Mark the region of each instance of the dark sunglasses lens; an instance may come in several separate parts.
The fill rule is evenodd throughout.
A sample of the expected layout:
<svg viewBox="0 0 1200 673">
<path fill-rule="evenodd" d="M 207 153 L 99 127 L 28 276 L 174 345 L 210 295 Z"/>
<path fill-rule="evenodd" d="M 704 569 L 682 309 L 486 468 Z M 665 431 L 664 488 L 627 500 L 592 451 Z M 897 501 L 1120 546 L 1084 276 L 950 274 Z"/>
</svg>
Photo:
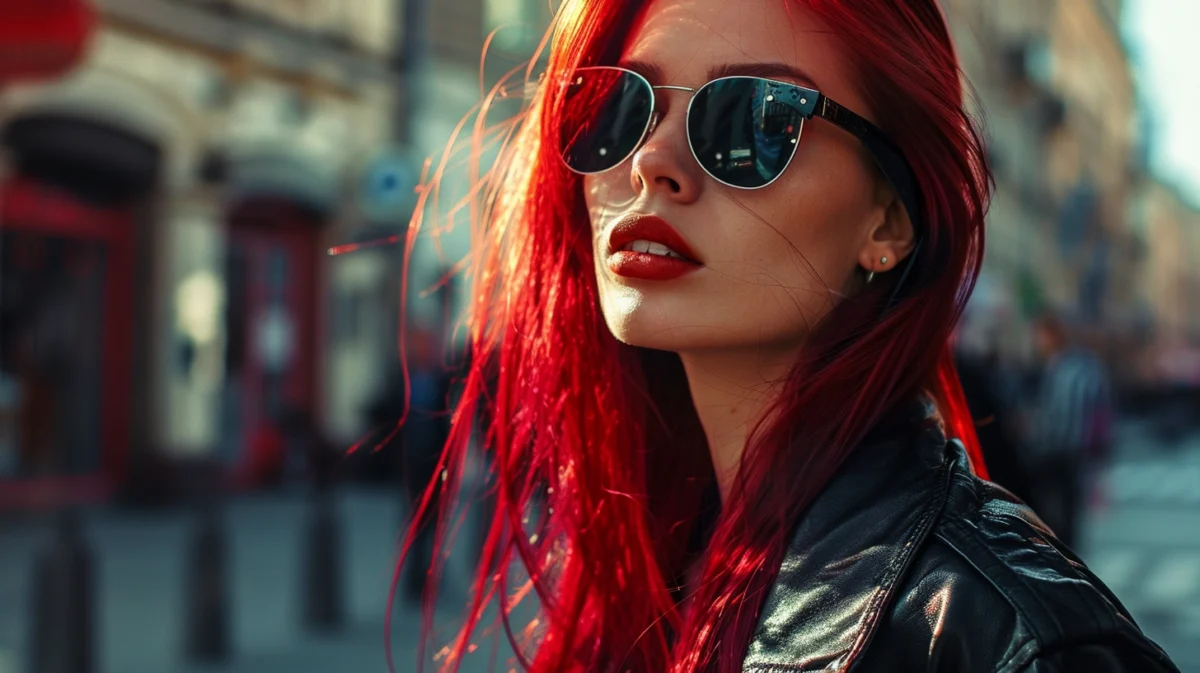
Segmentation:
<svg viewBox="0 0 1200 673">
<path fill-rule="evenodd" d="M 804 118 L 802 99 L 811 94 L 798 87 L 751 77 L 734 77 L 711 82 L 696 93 L 688 117 L 688 136 L 697 160 L 710 175 L 724 183 L 741 188 L 755 188 L 764 186 L 777 178 L 789 164 L 797 146 Z"/>
<path fill-rule="evenodd" d="M 560 145 L 564 160 L 569 167 L 581 173 L 596 173 L 616 167 L 635 150 L 647 127 L 652 113 L 653 99 L 652 91 L 645 80 L 629 72 L 613 68 L 581 68 L 572 77 L 567 87 Z"/>
</svg>

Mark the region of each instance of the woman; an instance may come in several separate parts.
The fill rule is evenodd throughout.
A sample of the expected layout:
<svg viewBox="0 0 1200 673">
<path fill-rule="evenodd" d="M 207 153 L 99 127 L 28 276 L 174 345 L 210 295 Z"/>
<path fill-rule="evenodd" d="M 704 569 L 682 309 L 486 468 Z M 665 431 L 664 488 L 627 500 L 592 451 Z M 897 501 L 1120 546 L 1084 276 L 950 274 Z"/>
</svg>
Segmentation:
<svg viewBox="0 0 1200 673">
<path fill-rule="evenodd" d="M 1174 671 L 1164 652 L 1144 637 L 1115 597 L 1023 505 L 986 482 L 947 341 L 979 270 L 989 179 L 982 146 L 965 110 L 957 63 L 943 18 L 932 0 L 570 0 L 559 10 L 545 76 L 519 120 L 496 168 L 485 178 L 469 325 L 474 354 L 434 491 L 456 494 L 473 418 L 488 419 L 482 443 L 494 453 L 498 504 L 464 630 L 440 661 L 450 670 L 475 653 L 482 612 L 498 596 L 510 614 L 517 596 L 536 603 L 536 620 L 505 621 L 524 668 L 537 671 Z M 541 483 L 547 486 L 544 513 L 525 507 Z M 520 561 L 531 582 L 509 585 L 511 562 Z M 476 151 L 494 137 L 479 123 Z"/>
</svg>

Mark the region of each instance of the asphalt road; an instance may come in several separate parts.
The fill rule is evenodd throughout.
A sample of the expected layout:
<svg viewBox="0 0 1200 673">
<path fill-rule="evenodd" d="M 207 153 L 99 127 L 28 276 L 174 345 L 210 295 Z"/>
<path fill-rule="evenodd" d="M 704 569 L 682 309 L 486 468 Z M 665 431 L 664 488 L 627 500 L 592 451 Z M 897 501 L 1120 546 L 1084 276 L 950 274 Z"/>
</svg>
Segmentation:
<svg viewBox="0 0 1200 673">
<path fill-rule="evenodd" d="M 1080 552 L 1085 562 L 1112 588 L 1147 634 L 1157 642 L 1175 659 L 1184 673 L 1200 673 L 1200 436 L 1191 436 L 1174 445 L 1165 446 L 1141 424 L 1124 424 L 1114 462 L 1102 476 L 1102 504 L 1091 512 Z"/>
</svg>

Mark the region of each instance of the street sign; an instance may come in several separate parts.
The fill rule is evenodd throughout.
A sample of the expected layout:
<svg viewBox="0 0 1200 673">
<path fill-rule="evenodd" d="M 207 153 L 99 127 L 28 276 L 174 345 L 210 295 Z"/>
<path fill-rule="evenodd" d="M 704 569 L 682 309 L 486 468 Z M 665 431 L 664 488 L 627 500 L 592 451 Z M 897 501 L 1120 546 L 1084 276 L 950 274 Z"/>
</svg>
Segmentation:
<svg viewBox="0 0 1200 673">
<path fill-rule="evenodd" d="M 380 152 L 369 159 L 366 163 L 360 184 L 360 205 L 366 220 L 377 223 L 395 223 L 399 219 L 406 219 L 415 200 L 414 190 L 418 179 L 407 155 L 395 149 Z"/>
<path fill-rule="evenodd" d="M 82 60 L 96 24 L 95 10 L 84 0 L 0 0 L 0 66 L 0 85 L 13 81 L 47 79 L 62 75 Z"/>
</svg>

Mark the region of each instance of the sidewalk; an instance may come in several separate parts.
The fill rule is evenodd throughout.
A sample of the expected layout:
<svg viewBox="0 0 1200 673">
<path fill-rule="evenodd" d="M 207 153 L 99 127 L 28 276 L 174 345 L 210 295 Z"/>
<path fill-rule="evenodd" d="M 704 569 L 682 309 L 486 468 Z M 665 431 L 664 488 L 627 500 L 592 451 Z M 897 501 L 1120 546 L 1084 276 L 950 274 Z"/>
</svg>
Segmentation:
<svg viewBox="0 0 1200 673">
<path fill-rule="evenodd" d="M 358 625 L 334 634 L 310 636 L 300 640 L 291 648 L 281 651 L 262 651 L 243 654 L 234 658 L 229 664 L 220 666 L 186 665 L 173 670 L 184 673 L 388 673 L 383 640 L 383 623 L 373 625 Z M 461 673 L 500 673 L 512 669 L 511 652 L 506 646 L 497 647 L 496 666 L 488 666 L 492 648 L 492 639 L 480 640 L 480 649 L 466 657 L 460 669 Z M 395 673 L 410 673 L 416 671 L 416 636 L 415 632 L 405 635 L 396 634 L 392 640 L 392 658 Z M 436 672 L 435 663 L 427 663 L 423 669 L 429 673 Z M 432 662 L 435 653 L 427 649 L 426 660 Z M 416 622 L 416 615 L 410 613 L 402 616 Z M 152 673 L 148 670 L 130 673 Z"/>
<path fill-rule="evenodd" d="M 381 490 L 353 489 L 342 492 L 339 503 L 343 554 L 341 560 L 346 630 L 334 636 L 313 636 L 301 625 L 303 553 L 309 504 L 303 492 L 238 497 L 226 507 L 233 661 L 219 668 L 188 666 L 183 658 L 186 617 L 187 554 L 195 521 L 193 513 L 180 510 L 157 513 L 130 512 L 103 506 L 87 513 L 85 530 L 95 558 L 98 673 L 198 673 L 273 672 L 386 671 L 383 626 L 399 531 L 405 520 L 398 494 Z M 48 535 L 49 521 L 0 521 L 0 673 L 25 669 L 28 661 L 30 588 L 34 558 Z M 411 670 L 420 621 L 416 612 L 399 602 L 393 618 L 392 644 L 397 672 Z M 448 601 L 462 602 L 464 565 L 453 557 L 445 584 L 447 614 L 458 612 Z"/>
</svg>

